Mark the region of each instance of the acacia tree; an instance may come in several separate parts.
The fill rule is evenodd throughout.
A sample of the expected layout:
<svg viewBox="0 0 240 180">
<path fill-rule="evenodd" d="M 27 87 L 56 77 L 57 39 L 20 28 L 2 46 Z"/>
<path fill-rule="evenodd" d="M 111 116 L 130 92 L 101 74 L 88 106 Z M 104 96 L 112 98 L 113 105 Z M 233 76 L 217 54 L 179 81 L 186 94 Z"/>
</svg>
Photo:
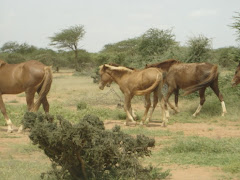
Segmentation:
<svg viewBox="0 0 240 180">
<path fill-rule="evenodd" d="M 234 16 L 233 17 L 235 21 L 231 26 L 232 28 L 236 30 L 237 34 L 237 41 L 240 41 L 240 12 L 236 12 L 236 14 L 238 15 Z"/>
<path fill-rule="evenodd" d="M 74 52 L 75 56 L 75 68 L 78 72 L 80 70 L 78 60 L 78 44 L 81 39 L 82 41 L 82 39 L 85 34 L 84 26 L 82 25 L 78 25 L 74 26 L 69 27 L 71 28 L 64 29 L 60 32 L 59 33 L 55 33 L 54 36 L 50 37 L 51 42 L 50 45 L 55 46 L 60 49 L 66 49 L 71 50 Z"/>
</svg>

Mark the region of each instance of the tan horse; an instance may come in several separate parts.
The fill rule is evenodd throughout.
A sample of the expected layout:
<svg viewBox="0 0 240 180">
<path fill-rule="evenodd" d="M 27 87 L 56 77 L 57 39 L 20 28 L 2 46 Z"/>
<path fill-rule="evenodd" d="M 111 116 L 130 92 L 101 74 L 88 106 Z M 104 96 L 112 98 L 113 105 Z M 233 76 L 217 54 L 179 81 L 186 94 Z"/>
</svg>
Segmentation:
<svg viewBox="0 0 240 180">
<path fill-rule="evenodd" d="M 227 112 L 226 109 L 222 94 L 220 92 L 218 86 L 218 67 L 215 65 L 208 63 L 185 63 L 177 62 L 177 60 L 174 64 L 172 60 L 168 71 L 166 79 L 166 83 L 168 86 L 168 90 L 167 94 L 165 98 L 165 107 L 167 102 L 175 112 L 179 112 L 178 111 L 175 107 L 170 104 L 168 100 L 172 93 L 177 91 L 177 95 L 179 89 L 182 89 L 186 91 L 184 95 L 186 95 L 196 91 L 199 91 L 200 99 L 200 103 L 197 109 L 193 115 L 194 116 L 196 116 L 200 111 L 205 101 L 205 91 L 208 86 L 212 89 L 219 99 L 221 103 L 222 107 L 222 117 Z M 158 67 L 160 66 L 155 66 Z"/>
<path fill-rule="evenodd" d="M 240 63 L 239 63 L 236 69 L 235 74 L 233 78 L 231 83 L 233 87 L 237 86 L 240 82 Z"/>
<path fill-rule="evenodd" d="M 121 66 L 117 67 L 106 64 L 101 66 L 99 72 L 101 79 L 99 85 L 99 89 L 103 89 L 109 80 L 109 77 L 118 84 L 125 97 L 124 109 L 127 115 L 126 125 L 128 125 L 128 119 L 135 123 L 134 118 L 132 112 L 131 103 L 131 99 L 136 95 L 145 95 L 146 102 L 145 111 L 141 124 L 146 123 L 151 119 L 152 114 L 158 102 L 159 92 L 160 94 L 160 100 L 162 99 L 162 95 L 160 90 L 162 87 L 163 80 L 163 76 L 161 71 L 155 68 L 151 68 L 142 70 L 134 70 Z M 153 108 L 148 119 L 147 116 L 150 106 L 151 106 L 150 97 L 151 92 L 155 93 L 154 94 L 154 101 Z M 163 107 L 161 105 L 162 110 L 163 120 L 163 124 L 165 127 L 167 121 Z"/>
<path fill-rule="evenodd" d="M 34 112 L 38 110 L 41 104 L 43 104 L 44 111 L 47 113 L 49 112 L 49 104 L 47 99 L 47 95 L 50 89 L 52 81 L 52 76 L 51 67 L 46 66 L 38 61 L 33 60 L 25 62 L 18 64 L 9 64 L 1 60 L 0 61 L 0 108 L 8 126 L 8 132 L 13 132 L 12 123 L 7 114 L 5 106 L 2 97 L 3 94 L 16 94 L 20 93 L 25 92 L 26 96 L 26 100 L 29 111 L 34 111 Z M 38 92 L 39 96 L 34 104 L 34 98 L 35 92 Z M 20 132 L 22 130 L 22 126 L 19 129 Z"/>
<path fill-rule="evenodd" d="M 103 73 L 105 74 L 102 74 L 101 79 L 101 83 L 99 84 L 99 88 L 102 89 L 104 89 L 105 86 L 110 87 L 112 82 L 113 82 L 113 80 L 111 76 L 107 73 Z M 158 102 L 158 97 L 156 93 L 155 96 L 153 98 L 153 107 L 149 117 L 146 120 L 146 122 L 149 122 L 151 119 L 153 113 Z M 146 108 L 151 107 L 151 103 L 150 94 L 146 94 L 145 97 L 145 106 Z M 124 67 L 128 69 L 130 70 L 128 71 L 137 71 L 137 69 L 130 67 L 122 66 L 118 64 L 112 63 L 107 64 L 112 66 L 119 67 Z M 129 109 L 131 110 L 130 112 L 134 118 L 135 120 L 136 116 L 134 112 L 133 109 Z M 169 115 L 168 110 L 166 113 L 167 118 Z"/>
</svg>

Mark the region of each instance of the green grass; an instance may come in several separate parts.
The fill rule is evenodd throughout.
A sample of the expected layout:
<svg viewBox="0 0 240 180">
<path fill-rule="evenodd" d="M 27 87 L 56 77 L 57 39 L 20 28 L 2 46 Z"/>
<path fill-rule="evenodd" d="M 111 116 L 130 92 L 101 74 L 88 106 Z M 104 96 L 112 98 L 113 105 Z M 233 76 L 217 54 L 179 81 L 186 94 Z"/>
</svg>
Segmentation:
<svg viewBox="0 0 240 180">
<path fill-rule="evenodd" d="M 203 137 L 194 136 L 192 137 L 184 137 L 178 138 L 171 144 L 160 151 L 153 153 L 153 160 L 163 163 L 169 163 L 180 164 L 184 165 L 188 164 L 204 166 L 208 166 L 221 167 L 225 171 L 233 173 L 240 173 L 240 160 L 239 162 L 240 156 L 240 138 L 232 138 L 214 139 Z"/>
<path fill-rule="evenodd" d="M 13 159 L 9 159 L 7 160 L 1 160 L 0 163 L 0 174 L 1 180 L 16 180 L 14 179 L 23 180 L 39 180 L 41 179 L 40 176 L 42 172 L 47 171 L 50 167 L 50 165 L 45 162 L 42 162 L 37 160 L 31 161 L 26 161 Z"/>
</svg>

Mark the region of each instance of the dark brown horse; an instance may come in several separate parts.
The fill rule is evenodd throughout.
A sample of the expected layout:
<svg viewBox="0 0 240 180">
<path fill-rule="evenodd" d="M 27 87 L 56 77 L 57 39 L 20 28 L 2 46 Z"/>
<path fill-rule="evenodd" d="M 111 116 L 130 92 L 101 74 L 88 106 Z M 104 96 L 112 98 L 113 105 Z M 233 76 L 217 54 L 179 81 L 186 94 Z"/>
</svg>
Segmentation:
<svg viewBox="0 0 240 180">
<path fill-rule="evenodd" d="M 220 92 L 218 86 L 218 69 L 217 65 L 215 65 L 208 63 L 180 63 L 179 61 L 175 61 L 171 60 L 170 62 L 169 60 L 169 68 L 166 79 L 166 83 L 168 86 L 168 90 L 167 94 L 165 98 L 165 108 L 167 102 L 171 107 L 173 109 L 177 112 L 177 109 L 169 103 L 169 98 L 174 91 L 176 95 L 177 93 L 178 95 L 178 89 L 182 89 L 186 91 L 184 95 L 186 95 L 196 91 L 199 91 L 200 99 L 200 103 L 196 111 L 192 116 L 196 116 L 200 111 L 205 101 L 205 91 L 208 86 L 212 89 L 219 99 L 221 103 L 222 107 L 222 117 L 227 112 L 226 109 L 222 94 Z M 160 63 L 159 64 L 155 64 L 155 67 L 161 68 Z M 164 67 L 168 67 L 165 63 Z"/>
<path fill-rule="evenodd" d="M 128 119 L 135 123 L 133 116 L 131 105 L 131 100 L 134 95 L 145 95 L 146 104 L 145 108 L 146 108 L 144 115 L 142 119 L 142 124 L 146 122 L 150 119 L 155 108 L 158 102 L 159 92 L 160 94 L 160 99 L 162 98 L 160 89 L 161 89 L 163 81 L 163 75 L 161 71 L 156 68 L 152 68 L 140 70 L 135 70 L 120 66 L 114 66 L 107 64 L 100 66 L 100 73 L 101 79 L 99 85 L 99 89 L 103 89 L 108 82 L 112 80 L 118 84 L 125 97 L 124 108 L 126 112 L 127 116 L 126 125 L 128 125 Z M 150 118 L 147 118 L 147 114 L 149 109 L 151 105 L 150 99 L 150 95 L 153 91 L 154 95 L 154 101 L 153 108 L 150 114 Z M 163 125 L 165 126 L 167 122 L 165 115 L 165 111 L 163 109 L 162 113 L 163 117 Z"/>
<path fill-rule="evenodd" d="M 0 108 L 8 126 L 8 132 L 13 132 L 12 123 L 7 114 L 5 106 L 1 95 L 8 94 L 16 94 L 20 93 L 25 92 L 26 96 L 26 100 L 29 112 L 30 111 L 34 112 L 38 110 L 41 104 L 42 104 L 45 112 L 48 113 L 49 111 L 49 104 L 47 99 L 47 95 L 50 89 L 52 81 L 52 76 L 51 67 L 46 66 L 38 61 L 33 60 L 25 62 L 18 64 L 9 64 L 1 60 L 0 61 Z M 35 103 L 34 101 L 35 92 L 38 92 L 39 96 Z M 19 129 L 20 132 L 22 130 L 22 126 Z"/>
<path fill-rule="evenodd" d="M 235 74 L 233 78 L 231 83 L 233 87 L 237 86 L 240 82 L 240 61 L 236 69 Z"/>
</svg>

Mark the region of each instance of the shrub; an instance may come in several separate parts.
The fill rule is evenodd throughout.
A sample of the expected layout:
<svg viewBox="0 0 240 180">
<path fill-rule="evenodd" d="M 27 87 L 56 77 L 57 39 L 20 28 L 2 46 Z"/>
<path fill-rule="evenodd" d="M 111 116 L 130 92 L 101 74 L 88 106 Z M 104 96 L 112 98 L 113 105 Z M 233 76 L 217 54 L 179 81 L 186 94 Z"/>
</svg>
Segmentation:
<svg viewBox="0 0 240 180">
<path fill-rule="evenodd" d="M 154 146 L 155 141 L 143 135 L 139 135 L 135 138 L 122 132 L 121 131 L 119 126 L 115 126 L 112 130 L 105 130 L 103 123 L 97 116 L 92 115 L 88 115 L 79 120 L 77 124 L 73 124 L 59 116 L 57 118 L 58 122 L 52 122 L 53 118 L 51 115 L 44 115 L 41 113 L 36 114 L 36 113 L 29 112 L 25 114 L 23 121 L 24 128 L 30 128 L 30 138 L 34 144 L 38 144 L 39 148 L 43 149 L 45 154 L 51 159 L 53 170 L 42 174 L 42 178 L 57 179 L 88 179 L 97 180 L 120 179 L 162 179 L 169 175 L 169 171 L 161 172 L 158 169 L 151 166 L 142 166 L 139 161 L 139 157 L 150 156 L 151 152 L 149 148 Z"/>
</svg>

